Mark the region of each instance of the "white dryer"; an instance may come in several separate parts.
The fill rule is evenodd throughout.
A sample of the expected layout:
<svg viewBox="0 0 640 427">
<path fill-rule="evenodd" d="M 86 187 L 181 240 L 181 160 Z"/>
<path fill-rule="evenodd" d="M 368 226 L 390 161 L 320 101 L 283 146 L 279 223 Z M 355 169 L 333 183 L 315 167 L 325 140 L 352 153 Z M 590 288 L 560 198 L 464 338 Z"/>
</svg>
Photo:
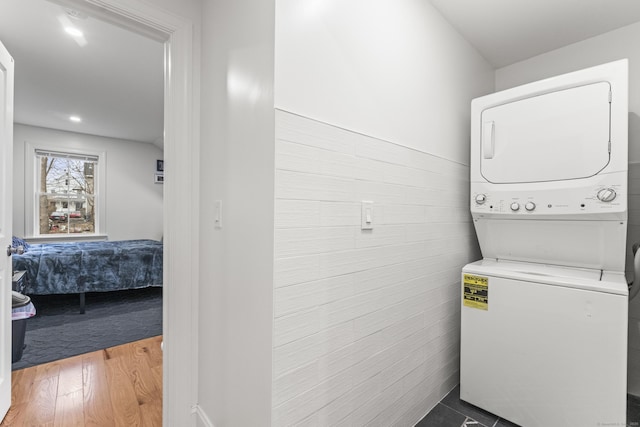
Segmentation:
<svg viewBox="0 0 640 427">
<path fill-rule="evenodd" d="M 628 286 L 624 275 L 627 220 L 627 167 L 628 63 L 622 60 L 514 88 L 472 101 L 471 146 L 471 213 L 484 260 L 465 266 L 462 273 L 461 342 L 461 399 L 525 427 L 626 425 L 626 385 Z"/>
</svg>

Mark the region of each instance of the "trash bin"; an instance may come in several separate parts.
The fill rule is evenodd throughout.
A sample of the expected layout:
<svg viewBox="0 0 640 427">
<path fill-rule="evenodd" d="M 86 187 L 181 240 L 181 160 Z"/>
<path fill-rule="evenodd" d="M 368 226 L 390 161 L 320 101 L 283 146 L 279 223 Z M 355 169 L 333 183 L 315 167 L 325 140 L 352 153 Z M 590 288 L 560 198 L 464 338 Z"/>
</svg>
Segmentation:
<svg viewBox="0 0 640 427">
<path fill-rule="evenodd" d="M 36 313 L 35 308 L 29 297 L 18 292 L 12 290 L 12 363 L 19 361 L 22 357 L 24 347 L 24 342 L 26 330 L 26 323 L 28 318 L 33 317 Z"/>
</svg>

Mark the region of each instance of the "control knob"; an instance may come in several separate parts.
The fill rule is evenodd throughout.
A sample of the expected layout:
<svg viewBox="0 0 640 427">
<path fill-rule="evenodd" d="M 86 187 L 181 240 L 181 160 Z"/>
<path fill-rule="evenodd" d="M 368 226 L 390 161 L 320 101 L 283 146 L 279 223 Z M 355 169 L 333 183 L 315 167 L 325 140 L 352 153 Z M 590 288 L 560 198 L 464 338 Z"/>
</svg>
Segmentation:
<svg viewBox="0 0 640 427">
<path fill-rule="evenodd" d="M 601 190 L 597 193 L 597 197 L 600 201 L 605 202 L 609 202 L 613 201 L 616 197 L 617 195 L 615 190 L 611 188 L 605 188 Z"/>
<path fill-rule="evenodd" d="M 534 210 L 536 207 L 535 203 L 531 202 L 529 202 L 525 204 L 525 209 L 530 212 Z"/>
<path fill-rule="evenodd" d="M 483 204 L 486 202 L 486 195 L 484 194 L 479 194 L 475 196 L 475 200 L 476 204 L 482 205 Z"/>
<path fill-rule="evenodd" d="M 510 206 L 511 210 L 514 211 L 514 212 L 519 210 L 520 208 L 520 207 L 519 203 L 515 202 L 513 202 Z"/>
</svg>

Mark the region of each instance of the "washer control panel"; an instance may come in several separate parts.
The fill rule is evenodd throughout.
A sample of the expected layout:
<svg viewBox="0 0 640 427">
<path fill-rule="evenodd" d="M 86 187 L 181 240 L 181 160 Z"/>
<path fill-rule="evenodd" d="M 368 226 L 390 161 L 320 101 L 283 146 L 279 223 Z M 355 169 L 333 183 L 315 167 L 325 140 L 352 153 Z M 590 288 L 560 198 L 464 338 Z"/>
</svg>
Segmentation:
<svg viewBox="0 0 640 427">
<path fill-rule="evenodd" d="M 521 215 L 550 216 L 574 214 L 626 213 L 627 209 L 626 184 L 605 183 L 605 185 L 596 185 L 589 188 L 584 187 L 556 189 L 532 188 L 528 191 L 523 191 L 522 186 L 519 191 L 509 191 L 500 186 L 488 184 L 478 184 L 472 185 L 471 202 L 471 210 L 473 214 Z"/>
</svg>

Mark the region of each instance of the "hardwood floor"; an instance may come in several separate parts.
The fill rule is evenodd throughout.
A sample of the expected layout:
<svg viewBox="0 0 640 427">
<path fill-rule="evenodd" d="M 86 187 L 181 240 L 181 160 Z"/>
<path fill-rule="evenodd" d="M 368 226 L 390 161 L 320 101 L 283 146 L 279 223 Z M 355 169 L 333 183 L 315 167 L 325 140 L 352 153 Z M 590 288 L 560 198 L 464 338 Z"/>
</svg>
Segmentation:
<svg viewBox="0 0 640 427">
<path fill-rule="evenodd" d="M 162 366 L 161 335 L 143 340 L 16 371 L 12 375 L 12 405 L 0 427 L 43 426 L 65 427 L 84 426 L 142 426 L 157 427 L 162 426 Z"/>
</svg>

